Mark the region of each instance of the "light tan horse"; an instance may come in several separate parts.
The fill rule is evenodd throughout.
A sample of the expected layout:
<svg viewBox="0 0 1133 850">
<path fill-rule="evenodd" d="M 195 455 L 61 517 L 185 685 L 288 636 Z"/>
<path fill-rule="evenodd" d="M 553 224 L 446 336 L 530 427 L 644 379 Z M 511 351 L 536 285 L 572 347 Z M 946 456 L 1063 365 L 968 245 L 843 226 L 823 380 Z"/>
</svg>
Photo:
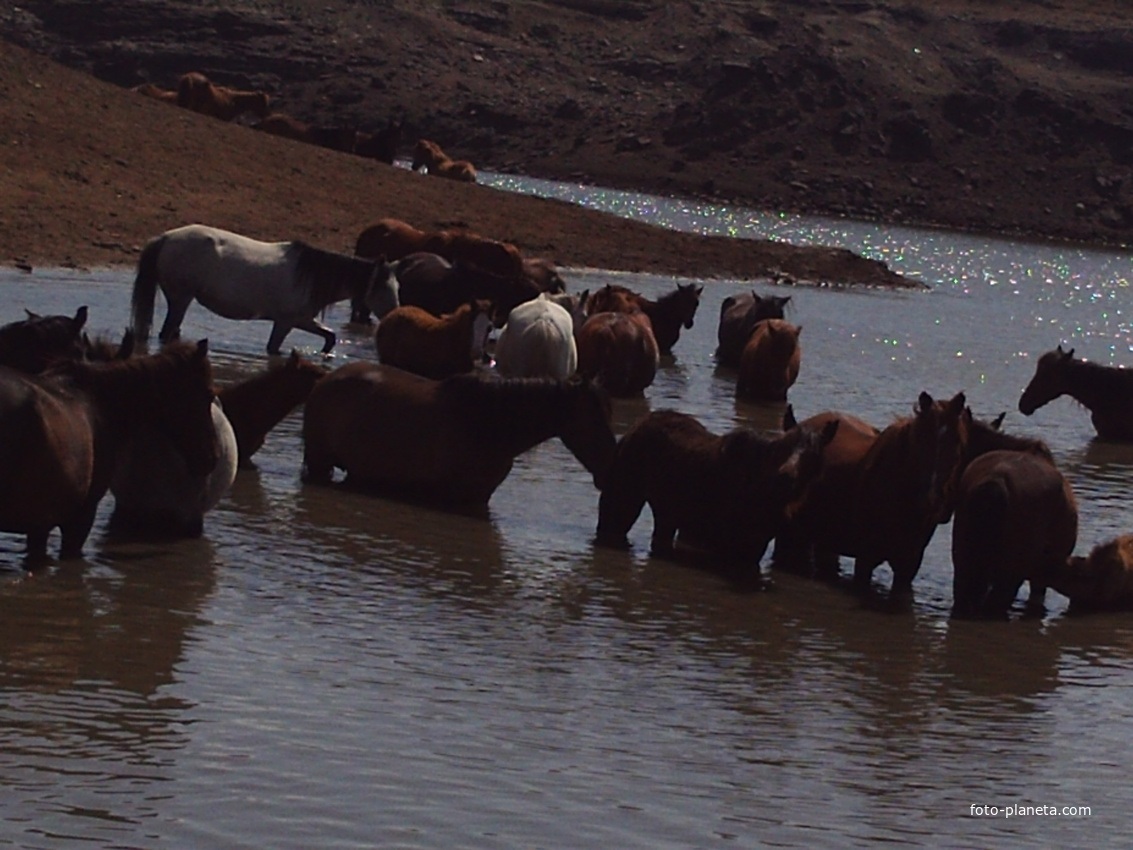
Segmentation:
<svg viewBox="0 0 1133 850">
<path fill-rule="evenodd" d="M 438 317 L 419 307 L 404 304 L 389 312 L 379 323 L 375 337 L 376 350 L 382 363 L 437 380 L 472 370 L 483 355 L 487 337 L 491 329 L 491 301 L 478 300 L 462 305 L 453 312 Z"/>
<path fill-rule="evenodd" d="M 415 147 L 412 168 L 415 172 L 424 166 L 427 170 L 428 174 L 465 182 L 476 182 L 476 169 L 471 163 L 465 160 L 454 160 L 449 157 L 438 144 L 427 139 L 418 139 Z"/>
</svg>

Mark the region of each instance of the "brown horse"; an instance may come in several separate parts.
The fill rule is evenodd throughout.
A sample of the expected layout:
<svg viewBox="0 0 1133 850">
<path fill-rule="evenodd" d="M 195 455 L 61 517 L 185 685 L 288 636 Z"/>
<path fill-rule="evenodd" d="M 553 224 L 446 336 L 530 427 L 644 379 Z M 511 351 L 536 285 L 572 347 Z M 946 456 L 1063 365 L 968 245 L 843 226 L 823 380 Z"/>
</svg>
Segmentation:
<svg viewBox="0 0 1133 850">
<path fill-rule="evenodd" d="M 736 397 L 749 400 L 777 402 L 786 400 L 788 391 L 798 378 L 801 359 L 799 340 L 801 328 L 780 319 L 767 319 L 757 323 L 742 353 L 736 387 Z"/>
<path fill-rule="evenodd" d="M 749 293 L 726 297 L 721 304 L 717 336 L 718 342 L 716 357 L 718 365 L 733 368 L 739 368 L 742 352 L 756 324 L 765 319 L 783 319 L 785 308 L 791 296 L 761 296 L 753 290 Z"/>
<path fill-rule="evenodd" d="M 360 233 L 356 241 L 355 255 L 374 259 L 382 255 L 391 262 L 415 253 L 430 253 L 438 255 L 450 262 L 464 262 L 501 277 L 516 278 L 524 276 L 524 260 L 516 246 L 510 243 L 487 238 L 471 231 L 450 229 L 434 231 L 423 230 L 397 219 L 385 218 L 368 227 Z"/>
<path fill-rule="evenodd" d="M 1047 352 L 1039 358 L 1034 375 L 1020 398 L 1018 410 L 1028 416 L 1050 401 L 1064 394 L 1069 395 L 1091 411 L 1091 419 L 1098 436 L 1103 440 L 1122 442 L 1133 442 L 1133 370 L 1116 367 L 1109 367 L 1073 358 L 1074 348 L 1064 352 L 1060 344 L 1054 351 Z"/>
<path fill-rule="evenodd" d="M 88 309 L 84 306 L 78 309 L 73 318 L 64 315 L 42 316 L 29 312 L 27 319 L 10 323 L 0 327 L 0 366 L 6 366 L 28 374 L 39 374 L 55 361 L 81 359 L 85 352 L 85 340 L 82 330 L 88 317 Z"/>
<path fill-rule="evenodd" d="M 491 329 L 490 301 L 478 300 L 462 305 L 453 312 L 439 317 L 421 308 L 413 306 L 400 306 L 386 315 L 379 323 L 375 337 L 376 350 L 382 363 L 437 380 L 470 371 L 482 360 L 488 335 Z"/>
<path fill-rule="evenodd" d="M 1048 576 L 1066 563 L 1077 541 L 1078 509 L 1069 483 L 1057 469 L 1048 447 L 1042 441 L 1005 434 L 993 426 L 973 419 L 970 423 L 966 462 L 956 489 L 952 540 L 953 580 L 953 617 L 1005 616 L 1024 581 L 1029 582 L 1028 611 L 1042 612 Z"/>
<path fill-rule="evenodd" d="M 776 566 L 805 570 L 812 554 L 814 569 L 830 578 L 837 575 L 839 554 L 855 557 L 854 582 L 860 588 L 868 588 L 874 569 L 887 560 L 893 572 L 891 595 L 909 593 L 937 524 L 946 519 L 958 466 L 962 463 L 967 442 L 969 420 L 964 417 L 964 394 L 958 394 L 949 401 L 936 403 L 928 393 L 921 393 L 914 415 L 896 421 L 880 432 L 855 417 L 829 412 L 810 418 L 795 427 L 818 427 L 835 418 L 843 423 L 824 452 L 824 469 L 809 489 L 796 516 L 777 539 L 774 557 Z"/>
<path fill-rule="evenodd" d="M 243 91 L 213 84 L 205 75 L 198 72 L 189 72 L 179 77 L 177 93 L 177 105 L 199 113 L 225 121 L 231 121 L 240 115 L 249 112 L 261 118 L 268 116 L 270 97 L 262 91 Z"/>
<path fill-rule="evenodd" d="M 722 436 L 711 433 L 694 417 L 670 410 L 655 411 L 632 427 L 621 440 L 600 498 L 597 540 L 604 545 L 627 547 L 626 535 L 648 502 L 655 520 L 650 552 L 656 557 L 672 557 L 678 531 L 682 541 L 701 545 L 730 560 L 758 566 L 769 543 L 785 523 L 789 505 L 800 497 L 821 466 L 823 451 L 839 429 L 839 420 L 831 420 L 816 428 L 798 427 L 777 437 L 765 437 L 749 429 L 738 429 Z"/>
<path fill-rule="evenodd" d="M 450 263 L 437 254 L 419 253 L 407 256 L 398 262 L 395 270 L 400 304 L 420 307 L 438 316 L 453 312 L 461 305 L 472 300 L 486 300 L 493 303 L 492 320 L 498 326 L 502 326 L 511 310 L 520 304 L 538 297 L 541 293 L 537 288 L 523 280 L 494 275 L 474 265 L 461 262 Z"/>
<path fill-rule="evenodd" d="M 354 362 L 331 373 L 315 387 L 304 409 L 304 478 L 310 482 L 329 482 L 336 467 L 347 471 L 347 481 L 450 505 L 484 505 L 510 472 L 515 456 L 557 435 L 601 486 L 617 445 L 610 427 L 610 404 L 603 394 L 586 381 L 529 378 L 499 379 L 472 372 L 437 382 L 381 364 Z"/>
<path fill-rule="evenodd" d="M 1122 535 L 1112 540 L 1094 547 L 1087 557 L 1071 557 L 1063 564 L 1057 566 L 1048 576 L 1050 586 L 1070 599 L 1070 613 L 1133 610 L 1133 535 Z"/>
<path fill-rule="evenodd" d="M 244 468 L 251 466 L 251 458 L 262 446 L 268 433 L 294 409 L 304 402 L 317 382 L 327 374 L 327 368 L 305 360 L 294 349 L 286 361 L 250 378 L 218 389 L 217 395 L 235 434 L 239 465 Z"/>
<path fill-rule="evenodd" d="M 617 312 L 629 312 L 640 310 L 648 316 L 661 355 L 670 355 L 682 328 L 691 330 L 703 288 L 692 284 L 678 284 L 676 289 L 661 296 L 655 301 L 620 285 L 609 284 L 591 295 L 587 307 L 591 314 L 610 311 Z"/>
<path fill-rule="evenodd" d="M 578 373 L 594 381 L 612 396 L 622 398 L 638 396 L 653 382 L 659 363 L 659 350 L 648 318 L 641 310 L 630 313 L 614 312 L 600 312 L 591 314 L 577 332 Z"/>
<path fill-rule="evenodd" d="M 27 535 L 27 559 L 32 562 L 45 560 L 48 535 L 57 526 L 62 532 L 61 558 L 78 557 L 92 527 L 98 503 L 107 490 L 122 447 L 140 427 L 151 426 L 168 437 L 192 474 L 208 475 L 217 464 L 218 450 L 212 415 L 213 396 L 206 340 L 195 345 L 179 343 L 156 354 L 101 363 L 62 362 L 37 378 L 0 367 L 0 487 L 0 530 Z"/>
<path fill-rule="evenodd" d="M 415 172 L 423 167 L 427 169 L 428 174 L 464 182 L 476 182 L 476 169 L 471 163 L 465 160 L 454 160 L 448 156 L 438 144 L 430 140 L 424 139 L 418 139 L 415 148 L 411 167 Z"/>
</svg>

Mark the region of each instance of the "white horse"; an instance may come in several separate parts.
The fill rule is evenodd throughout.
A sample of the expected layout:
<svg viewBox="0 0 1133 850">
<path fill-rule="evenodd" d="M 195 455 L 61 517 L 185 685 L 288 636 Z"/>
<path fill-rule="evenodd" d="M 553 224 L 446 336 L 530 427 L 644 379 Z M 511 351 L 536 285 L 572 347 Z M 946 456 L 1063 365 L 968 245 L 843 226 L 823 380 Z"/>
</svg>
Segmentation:
<svg viewBox="0 0 1133 850">
<path fill-rule="evenodd" d="M 138 342 L 144 346 L 148 340 L 158 285 L 167 299 L 168 311 L 159 335 L 163 343 L 178 337 L 185 313 L 194 299 L 216 314 L 233 320 L 268 319 L 274 323 L 266 349 L 270 355 L 278 354 L 284 338 L 293 327 L 324 337 L 323 353 L 329 353 L 336 343 L 336 334 L 315 317 L 332 303 L 350 298 L 362 298 L 380 318 L 397 306 L 397 291 L 384 258 L 372 260 L 321 250 L 297 241 L 269 243 L 208 226 L 190 225 L 170 230 L 149 241 L 141 253 L 132 295 L 133 329 Z"/>
<path fill-rule="evenodd" d="M 571 293 L 561 292 L 555 293 L 545 292 L 539 296 L 556 304 L 566 309 L 571 317 L 575 335 L 587 318 L 587 303 L 589 296 L 589 290 L 585 290 L 580 293 Z"/>
<path fill-rule="evenodd" d="M 496 367 L 501 374 L 508 377 L 547 377 L 564 379 L 575 373 L 577 366 L 577 349 L 574 334 L 574 324 L 570 312 L 545 294 L 514 307 L 498 337 L 495 349 Z"/>
<path fill-rule="evenodd" d="M 218 445 L 218 460 L 215 469 L 208 475 L 194 475 L 189 472 L 181 455 L 176 452 L 170 439 L 149 428 L 142 429 L 130 439 L 119 455 L 110 486 L 116 504 L 109 525 L 113 531 L 172 537 L 196 537 L 202 533 L 204 515 L 216 506 L 233 484 L 237 473 L 238 449 L 235 433 L 219 401 L 213 400 L 212 417 Z"/>
</svg>

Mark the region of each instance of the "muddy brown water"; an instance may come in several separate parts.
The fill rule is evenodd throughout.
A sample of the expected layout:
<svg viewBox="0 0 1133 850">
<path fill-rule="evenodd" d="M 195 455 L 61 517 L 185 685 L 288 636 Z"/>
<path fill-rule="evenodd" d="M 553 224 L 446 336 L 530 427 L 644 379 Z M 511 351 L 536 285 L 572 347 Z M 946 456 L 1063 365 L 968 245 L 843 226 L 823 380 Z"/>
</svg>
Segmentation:
<svg viewBox="0 0 1133 850">
<path fill-rule="evenodd" d="M 282 423 L 207 522 L 203 539 L 169 544 L 110 542 L 100 532 L 112 503 L 106 499 L 83 561 L 59 564 L 29 578 L 20 568 L 20 538 L 0 534 L 0 845 L 16 847 L 546 848 L 853 847 L 884 841 L 916 846 L 1111 846 L 1127 835 L 1133 616 L 1067 617 L 1065 600 L 1051 591 L 1045 618 L 1001 623 L 950 623 L 949 527 L 940 528 L 928 551 L 910 611 L 884 614 L 838 588 L 777 574 L 768 592 L 740 593 L 709 573 L 648 558 L 649 511 L 635 525 L 629 554 L 593 548 L 598 496 L 584 470 L 556 440 L 523 455 L 481 519 L 300 483 L 299 414 Z M 837 407 L 881 425 L 910 411 L 921 389 L 942 397 L 963 389 L 978 416 L 1007 412 L 1005 428 L 1047 439 L 1081 500 L 1079 551 L 1132 528 L 1133 447 L 1097 443 L 1085 410 L 1062 398 L 1025 419 L 1015 407 L 1039 354 L 1062 342 L 1103 363 L 1133 364 L 1129 259 L 1120 255 L 864 228 L 842 236 L 932 283 L 928 294 L 793 288 L 791 318 L 802 326 L 803 367 L 790 399 L 800 416 Z M 696 415 L 717 432 L 742 423 L 771 429 L 782 409 L 735 403 L 732 376 L 715 372 L 712 356 L 720 301 L 751 283 L 707 282 L 695 328 L 685 332 L 644 398 L 615 408 L 619 432 L 650 409 L 673 407 Z M 44 271 L 0 275 L 0 322 L 89 305 L 92 329 L 115 333 L 127 322 L 131 273 Z M 224 321 L 194 305 L 184 335 L 209 338 L 219 377 L 228 380 L 263 369 L 267 323 Z M 619 282 L 654 295 L 673 287 L 674 280 L 576 269 L 567 275 L 572 290 Z M 345 328 L 334 364 L 373 356 L 369 337 Z M 1090 815 L 1004 816 L 1010 805 L 1090 806 Z M 314 356 L 318 340 L 295 331 L 287 342 Z M 973 816 L 971 806 L 999 806 L 999 816 Z M 342 304 L 328 318 L 342 329 L 349 313 Z"/>
</svg>

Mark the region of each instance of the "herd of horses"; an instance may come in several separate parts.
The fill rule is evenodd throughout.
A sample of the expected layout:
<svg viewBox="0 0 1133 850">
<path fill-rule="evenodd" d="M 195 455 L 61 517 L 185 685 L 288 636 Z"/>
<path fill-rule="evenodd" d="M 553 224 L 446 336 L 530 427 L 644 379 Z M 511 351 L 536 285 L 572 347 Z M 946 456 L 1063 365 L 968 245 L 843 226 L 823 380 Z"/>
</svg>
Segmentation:
<svg viewBox="0 0 1133 850">
<path fill-rule="evenodd" d="M 174 89 L 167 89 L 152 83 L 142 83 L 131 90 L 145 96 L 227 122 L 234 121 L 246 115 L 252 117 L 251 129 L 341 152 L 393 164 L 403 144 L 404 130 L 402 119 L 389 118 L 384 126 L 371 132 L 349 125 L 323 125 L 306 122 L 283 112 L 270 111 L 271 96 L 261 90 L 243 90 L 216 84 L 201 72 L 194 71 L 181 74 Z M 420 137 L 415 143 L 411 168 L 415 171 L 424 169 L 427 174 L 464 182 L 476 182 L 475 165 L 465 160 L 454 160 L 434 141 Z"/>
<path fill-rule="evenodd" d="M 33 316 L 0 328 L 0 434 L 0 531 L 26 535 L 28 565 L 46 561 L 48 535 L 61 529 L 60 557 L 80 556 L 102 496 L 115 495 L 109 532 L 199 536 L 205 517 L 282 418 L 302 406 L 303 480 L 329 484 L 341 469 L 345 484 L 459 509 L 485 507 L 521 452 L 557 436 L 577 459 L 600 491 L 596 543 L 622 548 L 646 504 L 652 513 L 651 555 L 666 559 L 694 550 L 735 580 L 759 580 L 769 546 L 771 568 L 841 582 L 840 558 L 853 558 L 852 586 L 869 592 L 877 566 L 890 565 L 892 602 L 907 600 L 936 526 L 952 521 L 953 617 L 1006 617 L 1027 582 L 1027 611 L 1042 612 L 1047 587 L 1069 596 L 1073 610 L 1133 608 L 1133 538 L 1119 538 L 1073 558 L 1078 526 L 1075 496 L 1044 442 L 1004 433 L 1000 423 L 974 419 L 962 392 L 943 400 L 921 392 L 910 415 L 879 428 L 847 412 L 827 411 L 799 421 L 787 403 L 780 431 L 768 434 L 743 427 L 715 435 L 693 416 L 669 410 L 651 411 L 618 439 L 612 429 L 611 398 L 640 396 L 694 319 L 704 287 L 683 283 L 654 301 L 619 284 L 573 294 L 548 262 L 531 266 L 515 246 L 463 232 L 426 232 L 388 218 L 360 233 L 353 256 L 294 242 L 264 242 L 204 225 L 183 226 L 154 237 L 141 252 L 132 295 L 132 326 L 119 343 L 86 336 L 87 308 L 69 316 Z M 373 342 L 380 362 L 353 362 L 332 370 L 293 354 L 251 378 L 219 388 L 212 383 L 207 342 L 179 342 L 179 327 L 193 299 L 222 317 L 272 321 L 267 351 L 275 356 L 292 327 L 319 335 L 328 354 L 337 338 L 317 316 L 331 303 L 350 300 L 354 322 L 378 318 Z M 717 324 L 717 370 L 735 376 L 736 396 L 783 404 L 800 371 L 799 329 L 784 317 L 790 298 L 752 292 L 723 299 Z M 1100 438 L 1133 441 L 1133 380 L 1125 371 L 1085 363 L 1060 347 L 1042 356 L 1018 406 L 1026 415 L 1065 393 L 1089 406 Z M 157 353 L 146 353 L 158 289 L 168 304 Z"/>
</svg>

